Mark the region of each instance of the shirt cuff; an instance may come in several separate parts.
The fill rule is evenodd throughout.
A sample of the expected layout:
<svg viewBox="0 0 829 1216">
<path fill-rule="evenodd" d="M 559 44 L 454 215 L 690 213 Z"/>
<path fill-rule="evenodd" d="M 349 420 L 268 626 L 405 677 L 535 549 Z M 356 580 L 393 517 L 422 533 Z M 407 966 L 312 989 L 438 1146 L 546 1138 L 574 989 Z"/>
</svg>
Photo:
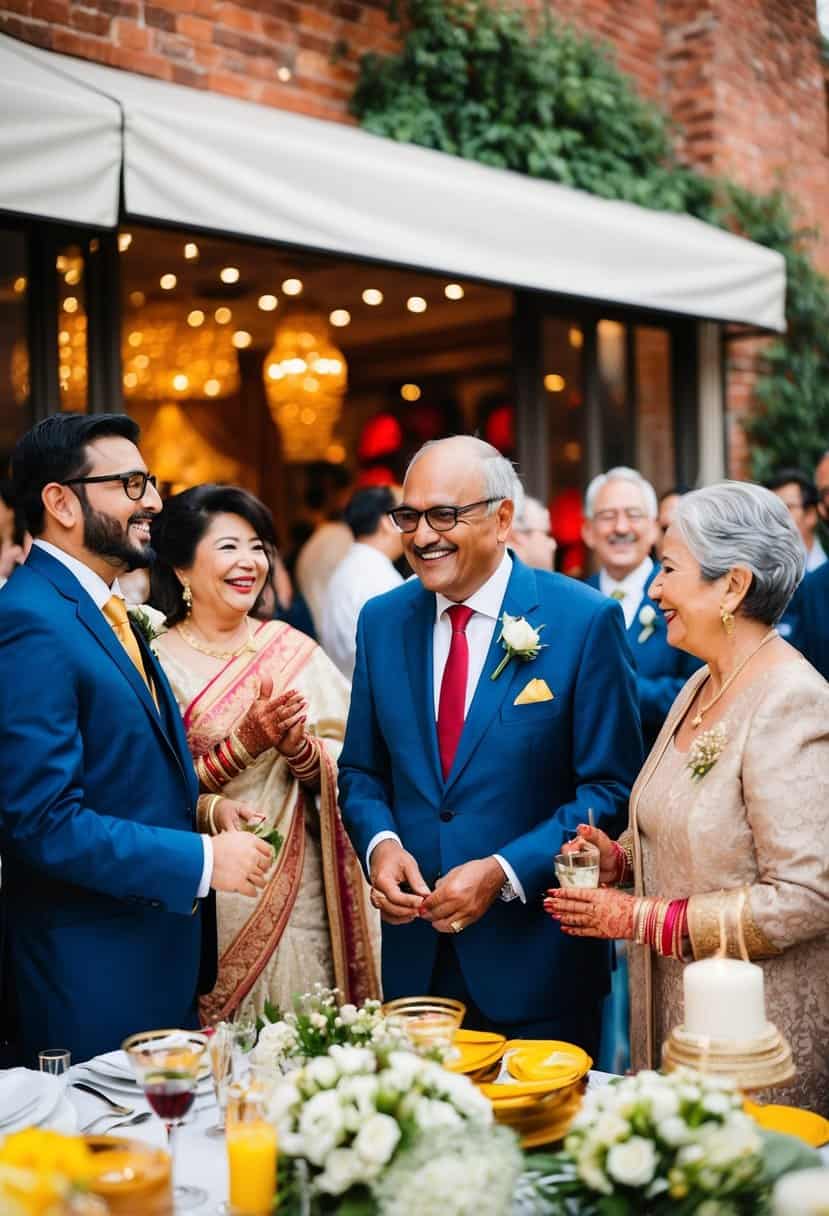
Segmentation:
<svg viewBox="0 0 829 1216">
<path fill-rule="evenodd" d="M 388 830 L 384 830 L 375 834 L 370 841 L 366 853 L 366 873 L 370 875 L 370 864 L 372 853 L 376 846 L 384 840 L 389 839 L 395 840 L 402 848 L 402 842 L 399 836 L 395 833 Z"/>
<path fill-rule="evenodd" d="M 201 879 L 196 894 L 196 899 L 202 899 L 206 898 L 209 892 L 212 878 L 213 866 L 213 852 L 212 843 L 208 835 L 201 835 L 204 857 Z"/>
<path fill-rule="evenodd" d="M 514 870 L 508 862 L 500 854 L 492 854 L 503 870 L 506 881 L 499 894 L 499 898 L 505 902 L 509 902 L 518 897 L 526 905 L 526 896 L 523 888 Z"/>
</svg>

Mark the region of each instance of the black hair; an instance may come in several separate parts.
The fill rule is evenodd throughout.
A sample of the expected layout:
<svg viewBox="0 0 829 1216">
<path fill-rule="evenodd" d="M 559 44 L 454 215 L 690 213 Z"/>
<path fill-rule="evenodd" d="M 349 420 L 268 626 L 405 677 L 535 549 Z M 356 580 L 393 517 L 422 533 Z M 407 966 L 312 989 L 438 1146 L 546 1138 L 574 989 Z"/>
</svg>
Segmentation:
<svg viewBox="0 0 829 1216">
<path fill-rule="evenodd" d="M 816 506 L 819 500 L 817 489 L 811 478 L 801 469 L 793 467 L 776 469 L 769 478 L 763 482 L 765 488 L 772 491 L 776 491 L 787 485 L 797 484 L 801 491 L 801 505 L 804 509 Z"/>
<path fill-rule="evenodd" d="M 376 533 L 384 515 L 397 506 L 397 500 L 389 486 L 377 486 L 360 489 L 351 497 L 344 511 L 344 519 L 357 540 Z"/>
<path fill-rule="evenodd" d="M 22 517 L 21 521 L 35 537 L 43 532 L 45 511 L 41 493 L 48 484 L 86 475 L 92 464 L 86 447 L 95 440 L 103 437 L 118 436 L 137 444 L 141 431 L 135 421 L 123 414 L 100 414 L 86 415 L 64 412 L 55 414 L 40 421 L 18 440 L 11 459 L 14 505 Z"/>
<path fill-rule="evenodd" d="M 183 589 L 174 568 L 189 568 L 194 561 L 196 548 L 208 529 L 213 517 L 220 514 L 231 514 L 243 518 L 253 529 L 264 544 L 270 571 L 272 550 L 276 549 L 276 539 L 271 514 L 267 507 L 251 493 L 239 487 L 207 483 L 184 491 L 167 499 L 162 510 L 151 522 L 152 546 L 157 556 L 151 570 L 151 604 L 165 613 L 167 625 L 171 627 L 186 617 L 188 611 L 183 599 Z"/>
<path fill-rule="evenodd" d="M 691 487 L 684 483 L 680 483 L 667 489 L 660 494 L 658 498 L 658 503 L 660 506 L 665 499 L 674 496 L 683 496 L 691 491 Z"/>
</svg>

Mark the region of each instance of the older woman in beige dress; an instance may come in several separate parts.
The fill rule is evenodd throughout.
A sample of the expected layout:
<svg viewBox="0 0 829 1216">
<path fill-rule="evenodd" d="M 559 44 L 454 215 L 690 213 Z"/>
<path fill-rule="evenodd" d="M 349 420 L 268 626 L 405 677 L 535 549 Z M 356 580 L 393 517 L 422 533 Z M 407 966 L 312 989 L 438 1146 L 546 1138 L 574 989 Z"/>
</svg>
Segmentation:
<svg viewBox="0 0 829 1216">
<path fill-rule="evenodd" d="M 673 1027 L 683 1021 L 683 966 L 724 949 L 733 957 L 745 952 L 764 969 L 767 1015 L 790 1041 L 798 1075 L 788 1087 L 768 1092 L 767 1100 L 795 1103 L 829 1115 L 829 685 L 774 629 L 803 573 L 803 549 L 785 506 L 771 493 L 750 484 L 724 483 L 684 496 L 664 542 L 662 569 L 649 590 L 666 616 L 669 642 L 705 660 L 678 696 L 632 792 L 629 828 L 618 843 L 584 824 L 578 832 L 601 848 L 601 887 L 596 890 L 554 890 L 544 904 L 568 934 L 631 940 L 632 1061 L 635 1068 L 658 1066 L 661 1047 Z M 633 884 L 635 894 L 612 889 Z"/>
</svg>

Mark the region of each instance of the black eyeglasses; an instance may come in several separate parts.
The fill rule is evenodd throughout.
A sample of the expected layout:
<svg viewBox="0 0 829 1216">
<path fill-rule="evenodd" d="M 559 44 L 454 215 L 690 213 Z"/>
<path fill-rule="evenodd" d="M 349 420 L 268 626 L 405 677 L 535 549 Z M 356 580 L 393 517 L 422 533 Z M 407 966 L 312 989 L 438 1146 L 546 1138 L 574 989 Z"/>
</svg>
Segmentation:
<svg viewBox="0 0 829 1216">
<path fill-rule="evenodd" d="M 402 506 L 388 512 L 389 517 L 401 533 L 413 533 L 417 530 L 421 517 L 425 517 L 430 528 L 437 532 L 446 532 L 456 527 L 461 516 L 481 506 L 487 506 L 504 500 L 500 498 L 490 498 L 462 506 L 434 506 L 422 512 L 410 507 Z"/>
<path fill-rule="evenodd" d="M 115 482 L 120 482 L 127 497 L 135 502 L 143 498 L 148 483 L 156 488 L 157 480 L 154 475 L 140 471 L 132 471 L 122 474 L 88 476 L 69 479 L 60 484 L 67 485 Z"/>
</svg>

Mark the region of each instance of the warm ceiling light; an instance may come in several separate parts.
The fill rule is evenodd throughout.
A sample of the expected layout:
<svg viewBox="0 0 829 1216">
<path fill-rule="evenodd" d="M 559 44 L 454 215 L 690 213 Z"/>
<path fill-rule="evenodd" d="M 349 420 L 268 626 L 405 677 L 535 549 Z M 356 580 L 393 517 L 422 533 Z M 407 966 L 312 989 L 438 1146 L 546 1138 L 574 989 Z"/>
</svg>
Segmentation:
<svg viewBox="0 0 829 1216">
<path fill-rule="evenodd" d="M 577 327 L 570 327 L 568 334 L 568 338 L 570 345 L 574 348 L 582 348 L 584 339 L 582 330 Z"/>
<path fill-rule="evenodd" d="M 162 289 L 168 291 L 174 289 L 177 284 L 177 276 L 172 273 L 166 273 L 160 277 L 159 283 Z"/>
<path fill-rule="evenodd" d="M 62 274 L 67 268 L 69 264 L 69 259 L 64 255 L 62 254 L 57 256 L 56 261 L 56 269 Z"/>
<path fill-rule="evenodd" d="M 403 399 L 408 402 L 415 402 L 421 398 L 421 390 L 419 386 L 413 383 L 405 383 L 400 390 L 400 394 Z"/>
<path fill-rule="evenodd" d="M 64 279 L 67 284 L 74 286 L 80 282 L 81 275 L 80 268 L 76 266 L 68 268 L 64 276 Z"/>
<path fill-rule="evenodd" d="M 224 284 L 234 284 L 238 282 L 240 277 L 240 272 L 238 268 L 233 266 L 228 266 L 221 269 L 219 277 Z"/>
<path fill-rule="evenodd" d="M 136 373 L 132 372 L 128 372 L 123 377 L 123 383 L 126 388 L 131 389 L 136 387 L 138 382 L 138 377 Z"/>
<path fill-rule="evenodd" d="M 413 313 L 422 313 L 426 311 L 427 307 L 427 302 L 423 297 L 417 296 L 412 296 L 407 299 L 406 306 L 409 311 Z"/>
<path fill-rule="evenodd" d="M 183 373 L 178 373 L 172 377 L 172 384 L 174 389 L 179 392 L 185 391 L 189 386 L 189 377 Z"/>
<path fill-rule="evenodd" d="M 455 301 L 464 298 L 464 289 L 459 283 L 448 283 L 444 289 L 444 293 L 447 299 Z"/>
<path fill-rule="evenodd" d="M 274 311 L 278 305 L 278 300 L 276 296 L 272 294 L 264 294 L 258 298 L 258 306 L 260 310 L 267 312 Z"/>
<path fill-rule="evenodd" d="M 544 376 L 544 386 L 547 391 L 552 392 L 560 392 L 566 387 L 566 381 L 560 374 L 549 374 Z"/>
<path fill-rule="evenodd" d="M 141 291 L 137 290 L 130 293 L 129 297 L 129 301 L 132 306 L 136 308 L 142 307 L 146 301 L 146 295 Z"/>
<path fill-rule="evenodd" d="M 248 331 L 238 330 L 233 333 L 232 338 L 233 346 L 238 349 L 245 349 L 251 346 L 252 342 L 252 336 Z"/>
<path fill-rule="evenodd" d="M 133 331 L 128 335 L 127 342 L 130 347 L 135 348 L 141 346 L 143 339 L 143 333 L 139 331 Z"/>
<path fill-rule="evenodd" d="M 199 256 L 199 248 L 197 244 L 193 242 L 187 242 L 184 246 L 184 257 L 188 260 L 196 260 Z"/>
<path fill-rule="evenodd" d="M 205 313 L 199 309 L 194 309 L 188 314 L 187 319 L 188 325 L 194 328 L 200 327 L 205 322 Z"/>
<path fill-rule="evenodd" d="M 27 284 L 27 280 L 25 276 L 19 276 L 14 280 L 13 289 L 16 294 L 22 294 L 25 292 Z"/>
<path fill-rule="evenodd" d="M 221 390 L 221 383 L 218 379 L 212 378 L 206 381 L 204 385 L 204 391 L 206 396 L 211 397 L 217 396 Z"/>
<path fill-rule="evenodd" d="M 68 313 L 75 313 L 78 309 L 78 301 L 76 297 L 72 296 L 68 296 L 63 302 L 63 309 Z"/>
<path fill-rule="evenodd" d="M 379 306 L 383 301 L 384 297 L 382 292 L 377 289 L 370 288 L 362 291 L 362 299 L 365 304 L 371 306 Z"/>
<path fill-rule="evenodd" d="M 568 462 L 575 463 L 581 459 L 581 445 L 576 441 L 571 441 L 563 444 L 563 455 Z"/>
<path fill-rule="evenodd" d="M 282 282 L 282 289 L 285 294 L 291 296 L 296 296 L 302 293 L 303 288 L 303 284 L 301 280 L 297 278 L 289 278 Z"/>
<path fill-rule="evenodd" d="M 347 309 L 335 309 L 330 313 L 329 318 L 330 323 L 336 327 L 345 327 L 351 322 L 351 315 Z"/>
<path fill-rule="evenodd" d="M 345 446 L 339 442 L 332 442 L 325 451 L 325 457 L 328 462 L 335 463 L 344 463 L 347 454 Z"/>
<path fill-rule="evenodd" d="M 219 306 L 214 313 L 214 317 L 217 323 L 223 325 L 229 323 L 232 318 L 232 312 L 230 308 L 225 306 Z"/>
<path fill-rule="evenodd" d="M 279 81 L 285 83 L 289 82 L 292 78 L 292 70 L 287 66 L 283 65 L 278 68 L 276 74 Z"/>
<path fill-rule="evenodd" d="M 129 249 L 133 239 L 132 234 L 128 232 L 121 232 L 118 237 L 118 247 L 120 252 L 124 252 Z"/>
</svg>

